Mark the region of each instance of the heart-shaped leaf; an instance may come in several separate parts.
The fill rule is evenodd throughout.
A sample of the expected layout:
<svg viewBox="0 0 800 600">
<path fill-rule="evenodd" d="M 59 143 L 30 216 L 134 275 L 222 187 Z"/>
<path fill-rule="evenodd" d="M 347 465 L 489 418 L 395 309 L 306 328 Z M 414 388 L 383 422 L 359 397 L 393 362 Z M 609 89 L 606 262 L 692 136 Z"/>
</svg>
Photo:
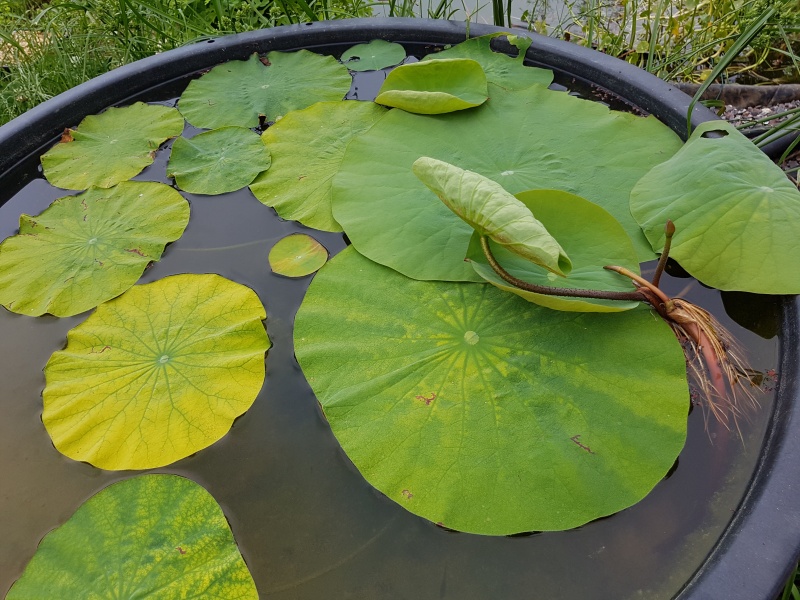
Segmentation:
<svg viewBox="0 0 800 600">
<path fill-rule="evenodd" d="M 629 292 L 633 290 L 629 279 L 602 268 L 607 265 L 623 266 L 638 275 L 639 263 L 631 241 L 619 223 L 604 209 L 578 196 L 555 190 L 532 190 L 515 195 L 564 246 L 572 262 L 572 269 L 566 278 L 559 277 L 510 252 L 502 246 L 489 242 L 492 253 L 501 266 L 512 275 L 529 283 L 551 287 Z M 467 254 L 476 272 L 498 288 L 514 293 L 534 303 L 557 310 L 588 312 L 614 312 L 635 308 L 639 302 L 556 296 L 534 293 L 511 286 L 492 269 L 481 247 L 478 235 L 474 233 Z"/>
<path fill-rule="evenodd" d="M 237 190 L 249 185 L 257 175 L 270 167 L 270 153 L 258 135 L 244 127 L 225 127 L 196 135 L 190 139 L 180 137 L 174 142 L 167 170 L 168 177 L 174 177 L 178 186 L 185 191 L 196 194 L 220 194 Z"/>
<path fill-rule="evenodd" d="M 155 152 L 165 140 L 180 135 L 184 126 L 183 118 L 175 108 L 138 103 L 122 108 L 111 108 L 98 115 L 87 116 L 75 130 L 68 130 L 60 142 L 41 157 L 44 175 L 52 185 L 67 189 L 83 190 L 93 186 L 107 188 L 136 175 L 153 162 Z"/>
<path fill-rule="evenodd" d="M 258 594 L 253 580 L 237 547 L 225 516 L 217 503 L 205 489 L 184 477 L 157 474 L 136 477 L 110 485 L 89 499 L 62 525 L 45 536 L 22 576 L 12 587 L 6 600 L 30 600 L 48 598 L 146 598 L 150 600 L 171 600 L 177 598 L 221 598 L 243 600 L 257 600 Z"/>
<path fill-rule="evenodd" d="M 406 52 L 402 45 L 379 39 L 375 39 L 366 44 L 359 44 L 350 48 L 342 54 L 341 61 L 349 69 L 355 71 L 366 71 L 383 69 L 401 63 L 406 57 Z"/>
<path fill-rule="evenodd" d="M 427 157 L 421 157 L 413 163 L 412 168 L 415 175 L 457 215 L 474 229 L 481 236 L 487 236 L 513 253 L 560 275 L 567 275 L 572 267 L 569 258 L 557 241 L 534 215 L 529 208 L 495 182 L 474 172 L 466 171 L 448 163 Z"/>
<path fill-rule="evenodd" d="M 656 166 L 641 179 L 632 190 L 630 201 L 631 212 L 643 229 L 654 250 L 661 251 L 665 240 L 664 227 L 667 220 L 672 220 L 676 227 L 670 254 L 689 273 L 706 284 L 722 290 L 772 294 L 800 294 L 800 193 L 772 161 L 732 126 L 721 121 L 711 121 L 698 126 L 684 147 L 669 160 Z"/>
<path fill-rule="evenodd" d="M 44 410 L 41 418 L 57 449 L 70 458 L 90 463 L 104 469 L 144 469 L 167 465 L 207 447 L 226 434 L 234 420 L 252 405 L 263 384 L 265 371 L 264 354 L 270 345 L 262 321 L 266 316 L 260 300 L 251 289 L 216 275 L 187 274 L 168 277 L 149 284 L 136 286 L 118 298 L 102 305 L 84 322 L 69 332 L 66 349 L 53 353 L 45 368 Z"/>
<path fill-rule="evenodd" d="M 375 102 L 388 106 L 402 109 L 408 112 L 422 114 L 439 114 L 462 110 L 478 106 L 487 100 L 488 94 L 486 77 L 480 64 L 470 59 L 453 58 L 413 63 L 399 66 L 390 72 L 380 89 Z"/>
<path fill-rule="evenodd" d="M 61 317 L 74 315 L 90 309 L 122 293 L 136 283 L 149 263 L 160 259 L 166 245 L 181 236 L 189 220 L 189 205 L 179 193 L 164 184 L 149 182 L 123 182 L 110 189 L 93 188 L 83 194 L 61 198 L 36 217 L 21 215 L 19 234 L 5 240 L 0 246 L 0 303 L 13 312 L 34 316 L 50 313 Z"/>
</svg>

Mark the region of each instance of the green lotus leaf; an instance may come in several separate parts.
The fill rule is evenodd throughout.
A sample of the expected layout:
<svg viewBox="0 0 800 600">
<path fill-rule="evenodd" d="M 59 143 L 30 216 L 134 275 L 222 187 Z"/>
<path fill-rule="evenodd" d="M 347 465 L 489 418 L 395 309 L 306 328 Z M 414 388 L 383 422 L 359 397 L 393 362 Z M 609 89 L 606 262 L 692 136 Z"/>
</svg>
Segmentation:
<svg viewBox="0 0 800 600">
<path fill-rule="evenodd" d="M 427 55 L 422 61 L 444 58 L 467 58 L 477 61 L 483 68 L 488 81 L 507 90 L 518 90 L 527 88 L 534 84 L 549 85 L 553 82 L 553 74 L 550 70 L 527 66 L 523 64 L 525 53 L 532 42 L 530 38 L 510 35 L 501 33 L 496 33 L 469 39 L 440 52 Z M 491 49 L 491 43 L 493 39 L 504 35 L 508 37 L 508 41 L 518 48 L 519 54 L 517 58 L 513 58 L 501 52 L 496 52 Z"/>
<path fill-rule="evenodd" d="M 38 216 L 21 215 L 19 234 L 8 238 L 0 244 L 0 303 L 12 312 L 33 316 L 49 313 L 61 317 L 74 315 L 90 309 L 122 293 L 135 284 L 149 263 L 159 260 L 166 245 L 181 236 L 189 220 L 189 205 L 177 191 L 163 184 L 150 182 L 123 182 L 110 189 L 93 188 L 79 195 L 60 198 Z"/>
<path fill-rule="evenodd" d="M 174 141 L 166 175 L 175 178 L 176 184 L 185 191 L 196 194 L 220 194 L 237 190 L 250 184 L 257 175 L 270 167 L 270 153 L 258 135 L 247 128 L 239 127 L 225 127 L 199 134 L 190 139 L 181 137 Z"/>
<path fill-rule="evenodd" d="M 319 101 L 331 100 L 342 100 L 349 89 L 352 79 L 346 67 L 330 56 L 322 56 L 306 50 L 294 52 L 270 52 L 264 60 L 256 54 L 246 61 L 230 61 L 217 66 L 199 78 L 190 82 L 179 101 L 178 108 L 187 120 L 196 127 L 213 129 L 231 125 L 252 128 L 259 126 L 259 116 L 273 122 L 290 111 L 305 108 Z"/>
<path fill-rule="evenodd" d="M 470 59 L 454 58 L 413 63 L 399 66 L 389 73 L 380 89 L 375 101 L 380 104 L 401 109 L 408 112 L 428 115 L 448 113 L 478 106 L 488 99 L 487 79 L 480 64 Z"/>
<path fill-rule="evenodd" d="M 270 344 L 262 323 L 266 312 L 253 290 L 216 275 L 173 275 L 146 285 L 135 286 L 120 297 L 101 305 L 87 320 L 69 332 L 66 350 L 54 352 L 45 368 L 44 410 L 41 418 L 57 449 L 68 457 L 106 469 L 144 469 L 167 465 L 209 446 L 227 433 L 234 420 L 252 405 L 264 382 L 264 355 Z"/>
<path fill-rule="evenodd" d="M 639 275 L 639 263 L 631 241 L 619 223 L 604 209 L 578 196 L 555 190 L 530 190 L 516 196 L 564 246 L 572 262 L 572 269 L 568 277 L 562 278 L 548 272 L 491 241 L 489 245 L 499 264 L 512 275 L 527 282 L 543 286 L 629 292 L 633 290 L 630 280 L 603 268 L 607 265 L 622 266 Z M 478 235 L 473 233 L 467 256 L 476 272 L 498 288 L 514 293 L 531 302 L 556 310 L 587 312 L 615 312 L 635 308 L 639 302 L 552 296 L 525 291 L 508 284 L 492 269 L 482 250 Z"/>
<path fill-rule="evenodd" d="M 399 110 L 389 111 L 378 123 L 350 142 L 332 186 L 333 214 L 360 253 L 415 279 L 481 281 L 471 266 L 463 261 L 473 229 L 452 214 L 413 174 L 411 166 L 420 156 L 428 156 L 486 176 L 513 194 L 532 189 L 557 189 L 581 196 L 603 207 L 620 223 L 631 238 L 642 262 L 656 256 L 629 210 L 630 188 L 652 167 L 668 158 L 682 146 L 679 137 L 657 120 L 612 111 L 601 105 L 535 85 L 525 90 L 509 92 L 490 84 L 490 101 L 472 110 L 440 115 L 415 115 Z"/>
<path fill-rule="evenodd" d="M 153 600 L 170 600 L 178 598 L 221 598 L 243 600 L 257 600 L 258 596 L 254 581 L 236 545 L 228 523 L 220 507 L 208 492 L 196 483 L 179 476 L 155 474 L 135 477 L 110 485 L 89 499 L 62 525 L 45 536 L 23 574 L 7 594 L 7 600 L 138 598 Z"/>
<path fill-rule="evenodd" d="M 324 265 L 328 258 L 328 253 L 324 246 L 312 237 L 305 234 L 293 234 L 283 238 L 276 243 L 270 251 L 268 259 L 273 272 L 289 277 L 302 277 L 315 272 Z"/>
<path fill-rule="evenodd" d="M 479 235 L 489 237 L 512 252 L 559 275 L 567 275 L 572 267 L 569 258 L 557 241 L 534 215 L 528 207 L 495 182 L 479 174 L 464 170 L 448 163 L 427 157 L 422 157 L 413 163 L 412 168 L 416 176 L 432 191 L 458 216 L 476 230 Z"/>
<path fill-rule="evenodd" d="M 45 177 L 54 186 L 68 189 L 83 190 L 93 186 L 107 188 L 136 175 L 153 162 L 155 151 L 167 139 L 180 135 L 185 124 L 179 112 L 174 108 L 138 102 L 124 108 L 110 108 L 100 114 L 87 116 L 75 130 L 66 130 L 61 141 L 42 156 L 41 161 Z"/>
<path fill-rule="evenodd" d="M 341 61 L 349 69 L 355 71 L 361 71 L 378 70 L 399 64 L 406 58 L 406 52 L 402 45 L 379 39 L 375 39 L 365 44 L 359 44 L 350 48 L 342 54 Z"/>
<path fill-rule="evenodd" d="M 670 255 L 689 273 L 706 284 L 721 290 L 773 294 L 800 294 L 800 271 L 796 268 L 800 260 L 800 193 L 775 164 L 735 128 L 720 120 L 699 125 L 683 148 L 669 160 L 653 168 L 634 186 L 630 200 L 631 211 L 656 252 L 663 249 L 665 239 L 664 226 L 668 219 L 676 225 Z"/>
<path fill-rule="evenodd" d="M 560 312 L 539 307 L 488 285 L 415 281 L 370 261 L 349 247 L 326 264 L 315 276 L 296 317 L 294 340 L 298 361 L 343 449 L 369 483 L 411 512 L 451 529 L 490 535 L 571 528 L 632 505 L 646 495 L 670 469 L 685 441 L 688 394 L 684 353 L 668 325 L 645 308 L 616 314 Z"/>
<path fill-rule="evenodd" d="M 333 217 L 331 209 L 331 180 L 338 171 L 346 148 L 350 140 L 368 130 L 387 110 L 371 102 L 340 101 L 318 103 L 306 109 L 291 112 L 264 132 L 262 138 L 272 154 L 272 164 L 269 170 L 259 175 L 250 188 L 254 195 L 263 203 L 274 208 L 282 219 L 298 221 L 309 227 L 326 231 L 342 231 Z"/>
</svg>

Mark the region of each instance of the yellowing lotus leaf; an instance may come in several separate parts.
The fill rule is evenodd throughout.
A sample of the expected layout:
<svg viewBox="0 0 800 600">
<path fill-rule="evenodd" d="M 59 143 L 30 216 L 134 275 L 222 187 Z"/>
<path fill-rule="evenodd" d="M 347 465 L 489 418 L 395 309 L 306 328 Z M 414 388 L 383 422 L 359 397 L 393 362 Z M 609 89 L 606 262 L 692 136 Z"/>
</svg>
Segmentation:
<svg viewBox="0 0 800 600">
<path fill-rule="evenodd" d="M 266 315 L 260 300 L 251 289 L 214 274 L 171 276 L 149 284 L 136 286 L 116 299 L 102 305 L 86 321 L 69 332 L 66 349 L 53 353 L 45 368 L 44 410 L 41 418 L 57 449 L 67 456 L 106 469 L 145 469 L 167 465 L 209 446 L 227 433 L 234 420 L 251 406 L 263 384 L 265 371 L 264 355 L 270 344 L 262 323 Z"/>
<path fill-rule="evenodd" d="M 304 234 L 293 234 L 283 238 L 276 243 L 270 251 L 268 258 L 272 272 L 289 277 L 302 277 L 315 272 L 328 260 L 328 253 L 324 246 L 311 236 Z"/>
</svg>

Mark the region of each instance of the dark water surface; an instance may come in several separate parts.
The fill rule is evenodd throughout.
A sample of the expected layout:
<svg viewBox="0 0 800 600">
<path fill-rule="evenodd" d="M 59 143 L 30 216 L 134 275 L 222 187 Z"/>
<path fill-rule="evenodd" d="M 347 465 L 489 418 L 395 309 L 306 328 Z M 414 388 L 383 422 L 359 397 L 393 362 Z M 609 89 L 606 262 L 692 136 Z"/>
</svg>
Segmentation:
<svg viewBox="0 0 800 600">
<path fill-rule="evenodd" d="M 296 223 L 283 221 L 245 190 L 213 197 L 186 194 L 193 214 L 185 234 L 142 276 L 143 283 L 176 273 L 217 273 L 256 290 L 267 309 L 267 329 L 273 345 L 268 354 L 266 383 L 252 408 L 235 423 L 230 433 L 211 447 L 157 472 L 181 474 L 203 485 L 222 506 L 262 597 L 279 600 L 364 599 L 518 600 L 536 598 L 579 598 L 586 599 L 671 598 L 699 566 L 724 529 L 741 499 L 751 476 L 771 409 L 771 393 L 760 395 L 761 409 L 742 428 L 744 443 L 712 421 L 706 433 L 702 410 L 694 409 L 689 416 L 689 436 L 676 468 L 645 500 L 626 510 L 571 531 L 506 537 L 488 537 L 447 531 L 409 513 L 369 486 L 348 460 L 332 434 L 294 358 L 291 323 L 312 277 L 293 280 L 271 274 L 266 257 L 273 244 L 288 233 L 309 232 L 334 254 L 346 246 L 342 235 L 311 231 Z M 114 481 L 139 474 L 134 472 L 108 472 L 66 458 L 55 450 L 41 422 L 43 368 L 52 352 L 65 346 L 67 332 L 89 314 L 64 319 L 20 317 L 0 308 L 0 589 L 2 595 L 20 575 L 45 533 L 66 521 L 83 501 Z M 755 369 L 765 371 L 778 365 L 778 340 L 773 334 L 777 301 L 744 295 L 727 295 L 726 308 L 768 339 L 735 325 L 726 315 L 721 295 L 689 278 L 667 276 L 662 287 L 671 295 L 680 293 L 712 311 L 746 345 Z M 66 192 L 50 187 L 31 163 L 0 190 L 0 238 L 15 232 L 21 211 L 35 214 Z M 384 75 L 375 72 L 358 78 L 349 97 L 372 98 Z M 136 178 L 164 181 L 169 142 L 159 151 L 156 163 Z M 175 96 L 175 88 L 152 93 L 149 101 Z M 575 82 L 561 79 L 559 83 L 575 90 Z"/>
</svg>

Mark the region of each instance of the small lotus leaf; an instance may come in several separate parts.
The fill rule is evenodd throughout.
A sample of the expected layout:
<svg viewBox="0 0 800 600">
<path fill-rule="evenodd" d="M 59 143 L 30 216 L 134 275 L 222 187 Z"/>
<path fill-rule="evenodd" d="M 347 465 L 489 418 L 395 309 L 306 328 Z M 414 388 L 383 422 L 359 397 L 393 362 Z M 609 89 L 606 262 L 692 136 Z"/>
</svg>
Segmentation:
<svg viewBox="0 0 800 600">
<path fill-rule="evenodd" d="M 165 140 L 180 135 L 184 126 L 183 118 L 175 108 L 138 102 L 124 108 L 111 108 L 98 115 L 87 116 L 75 130 L 67 130 L 58 143 L 41 157 L 44 175 L 52 185 L 67 189 L 83 190 L 93 186 L 107 188 L 136 175 L 153 162 L 155 152 Z"/>
<path fill-rule="evenodd" d="M 379 39 L 375 39 L 366 44 L 360 44 L 352 47 L 342 54 L 341 60 L 350 70 L 359 71 L 380 70 L 401 63 L 406 57 L 406 52 L 402 45 Z"/>
<path fill-rule="evenodd" d="M 304 234 L 293 234 L 279 240 L 270 251 L 268 259 L 273 272 L 289 277 L 302 277 L 315 272 L 324 265 L 328 258 L 328 252 L 319 242 L 312 237 Z"/>
<path fill-rule="evenodd" d="M 179 193 L 164 184 L 149 182 L 123 182 L 110 189 L 93 188 L 79 195 L 60 198 L 38 216 L 21 215 L 19 234 L 6 239 L 0 246 L 0 303 L 12 312 L 33 316 L 49 313 L 61 317 L 78 314 L 118 295 L 134 285 L 150 262 L 159 260 L 166 245 L 181 236 L 189 220 L 189 205 Z"/>
<path fill-rule="evenodd" d="M 270 153 L 258 135 L 247 128 L 239 127 L 225 127 L 196 135 L 190 139 L 181 137 L 174 142 L 167 170 L 168 177 L 173 177 L 180 188 L 193 194 L 220 194 L 237 190 L 250 184 L 257 175 L 270 167 Z"/>
<path fill-rule="evenodd" d="M 527 88 L 534 84 L 549 85 L 553 82 L 553 74 L 550 70 L 533 67 L 528 67 L 523 64 L 525 53 L 532 41 L 530 38 L 499 33 L 495 33 L 470 39 L 437 53 L 430 54 L 422 59 L 424 61 L 443 58 L 466 58 L 474 60 L 481 64 L 489 82 L 497 85 L 507 90 L 518 90 Z M 494 52 L 491 48 L 492 40 L 502 35 L 507 35 L 508 41 L 518 48 L 519 54 L 517 58 L 513 58 L 501 52 Z"/>
<path fill-rule="evenodd" d="M 453 58 L 413 63 L 399 66 L 390 72 L 380 89 L 375 101 L 381 104 L 402 109 L 408 112 L 428 115 L 448 113 L 478 106 L 487 100 L 488 93 L 486 77 L 479 63 L 470 59 Z"/>
<path fill-rule="evenodd" d="M 653 168 L 633 188 L 630 201 L 631 210 L 656 252 L 663 248 L 665 239 L 664 227 L 667 220 L 673 220 L 675 230 L 670 255 L 689 273 L 706 284 L 722 290 L 772 294 L 800 294 L 800 193 L 772 161 L 732 126 L 721 121 L 711 121 L 698 126 L 683 148 L 669 160 Z"/>
<path fill-rule="evenodd" d="M 342 231 L 333 217 L 331 206 L 331 180 L 338 171 L 346 148 L 350 140 L 368 130 L 387 110 L 371 102 L 340 101 L 318 103 L 306 109 L 291 112 L 264 132 L 262 138 L 272 154 L 272 164 L 269 170 L 259 175 L 250 188 L 254 195 L 263 203 L 274 208 L 281 218 L 298 221 L 309 227 L 326 231 Z"/>
<path fill-rule="evenodd" d="M 549 273 L 492 242 L 489 247 L 501 266 L 512 275 L 527 282 L 543 286 L 629 292 L 633 290 L 630 280 L 602 267 L 609 265 L 623 266 L 638 275 L 639 263 L 631 241 L 619 223 L 604 209 L 578 196 L 555 190 L 531 190 L 516 195 L 557 239 L 561 240 L 572 261 L 572 270 L 565 279 Z M 508 284 L 492 269 L 482 250 L 478 236 L 474 233 L 467 255 L 477 273 L 498 288 L 514 293 L 534 303 L 557 310 L 588 312 L 615 312 L 635 308 L 639 302 L 553 296 L 525 291 Z"/>
<path fill-rule="evenodd" d="M 495 182 L 479 174 L 464 170 L 448 163 L 427 157 L 420 157 L 412 166 L 415 175 L 442 200 L 445 205 L 483 236 L 487 236 L 510 251 L 559 275 L 567 275 L 572 268 L 570 260 L 558 242 L 535 216 L 528 207 Z"/>
<path fill-rule="evenodd" d="M 432 157 L 488 177 L 512 193 L 535 189 L 558 189 L 587 198 L 601 206 L 619 221 L 632 240 L 641 260 L 651 260 L 655 255 L 629 210 L 630 188 L 653 166 L 667 159 L 682 146 L 679 137 L 657 120 L 609 110 L 604 106 L 536 85 L 525 90 L 510 92 L 489 84 L 491 99 L 475 109 L 442 115 L 416 115 L 398 110 L 390 111 L 371 128 L 350 142 L 332 186 L 333 214 L 360 253 L 415 279 L 482 281 L 470 265 L 463 261 L 473 229 L 457 218 L 414 176 L 411 166 L 421 156 Z"/>
<path fill-rule="evenodd" d="M 349 89 L 352 79 L 346 67 L 330 56 L 322 56 L 306 50 L 294 52 L 270 52 L 265 59 L 260 59 L 256 53 L 246 61 L 230 61 L 217 66 L 189 84 L 179 100 L 178 108 L 187 120 L 196 127 L 212 129 L 231 125 L 252 128 L 259 126 L 259 116 L 273 122 L 290 111 L 305 108 L 319 101 L 342 100 Z"/>
<path fill-rule="evenodd" d="M 266 316 L 262 305 L 253 290 L 216 275 L 174 275 L 149 284 L 135 286 L 120 297 L 101 305 L 86 321 L 69 332 L 66 350 L 54 352 L 45 368 L 44 410 L 41 418 L 57 449 L 72 459 L 87 462 L 104 469 L 144 469 L 167 465 L 209 446 L 227 433 L 234 420 L 252 405 L 264 382 L 264 354 L 270 345 L 262 321 Z"/>
<path fill-rule="evenodd" d="M 221 598 L 243 600 L 258 600 L 255 584 L 237 547 L 227 521 L 220 507 L 207 491 L 192 481 L 180 476 L 155 474 L 136 477 L 112 484 L 89 499 L 62 525 L 45 536 L 22 576 L 9 591 L 7 600 L 134 598 L 153 600 L 172 600 L 178 598 Z"/>
<path fill-rule="evenodd" d="M 644 308 L 615 314 L 554 312 L 484 284 L 415 281 L 376 264 L 348 248 L 326 264 L 315 276 L 295 319 L 296 356 L 341 446 L 365 478 L 380 491 L 415 514 L 452 529 L 490 535 L 571 528 L 632 505 L 646 495 L 670 469 L 685 441 L 688 392 L 684 354 L 669 326 Z"/>
</svg>

